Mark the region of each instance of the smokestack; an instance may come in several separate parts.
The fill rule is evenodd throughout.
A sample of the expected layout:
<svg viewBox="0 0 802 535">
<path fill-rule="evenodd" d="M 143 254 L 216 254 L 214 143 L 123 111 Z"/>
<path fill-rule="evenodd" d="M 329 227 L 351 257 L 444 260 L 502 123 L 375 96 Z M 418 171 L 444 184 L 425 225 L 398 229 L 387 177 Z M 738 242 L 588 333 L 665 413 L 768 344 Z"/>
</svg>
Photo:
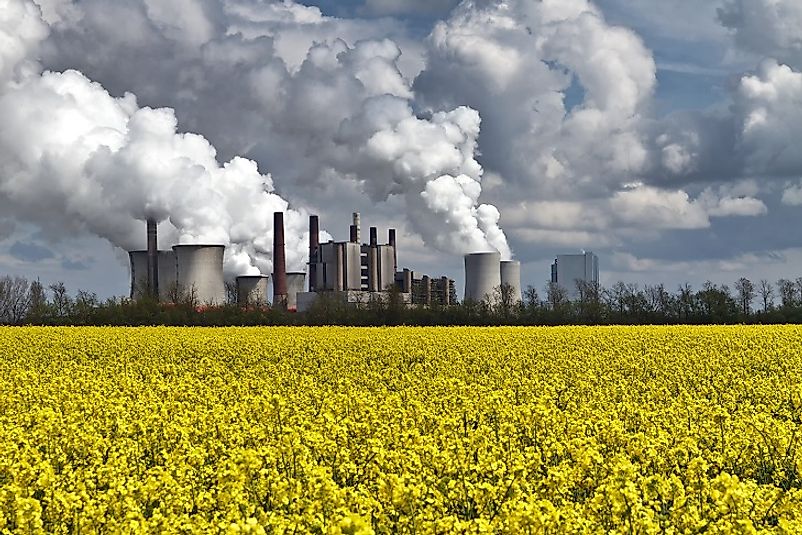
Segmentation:
<svg viewBox="0 0 802 535">
<path fill-rule="evenodd" d="M 352 223 L 356 228 L 356 243 L 361 244 L 361 218 L 359 212 L 354 212 L 352 215 Z"/>
<path fill-rule="evenodd" d="M 320 246 L 319 239 L 319 217 L 316 215 L 310 215 L 309 220 L 309 291 L 312 292 L 316 291 L 317 267 Z"/>
<path fill-rule="evenodd" d="M 147 219 L 147 291 L 150 296 L 158 301 L 159 298 L 158 271 L 158 251 L 157 228 L 157 222 L 153 219 Z"/>
<path fill-rule="evenodd" d="M 349 241 L 352 243 L 359 243 L 358 233 L 356 225 L 351 225 L 350 228 L 350 232 Z"/>
<path fill-rule="evenodd" d="M 396 237 L 396 229 L 390 228 L 388 232 L 388 243 L 393 249 L 393 273 L 395 274 L 397 271 L 397 260 Z"/>
<path fill-rule="evenodd" d="M 376 227 L 370 227 L 370 247 L 374 247 L 378 246 L 377 229 Z"/>
<path fill-rule="evenodd" d="M 287 287 L 284 231 L 283 216 L 283 212 L 274 212 L 274 238 L 273 261 L 273 306 L 285 306 L 287 298 Z"/>
</svg>

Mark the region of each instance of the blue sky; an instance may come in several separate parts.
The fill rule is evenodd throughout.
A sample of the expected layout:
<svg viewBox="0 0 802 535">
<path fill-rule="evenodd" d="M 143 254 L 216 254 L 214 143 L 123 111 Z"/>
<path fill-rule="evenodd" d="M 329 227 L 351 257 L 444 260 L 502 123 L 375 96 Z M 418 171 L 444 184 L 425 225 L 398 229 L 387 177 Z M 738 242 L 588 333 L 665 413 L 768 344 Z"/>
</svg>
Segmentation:
<svg viewBox="0 0 802 535">
<path fill-rule="evenodd" d="M 203 239 L 232 243 L 227 272 L 271 269 L 266 237 L 271 207 L 288 207 L 299 254 L 289 254 L 300 268 L 305 214 L 321 213 L 324 229 L 344 239 L 351 211 L 360 210 L 368 223 L 400 228 L 400 261 L 421 271 L 462 278 L 461 252 L 483 247 L 509 247 L 523 263 L 524 283 L 543 288 L 554 255 L 592 249 L 600 256 L 603 282 L 730 283 L 742 275 L 755 279 L 796 278 L 802 249 L 796 223 L 802 203 L 802 161 L 790 145 L 799 137 L 802 114 L 802 9 L 795 0 L 544 1 L 320 1 L 185 0 L 180 5 L 158 0 L 36 0 L 42 15 L 38 34 L 36 20 L 0 28 L 28 54 L 8 59 L 24 67 L 0 75 L 26 87 L 28 92 L 0 91 L 0 155 L 0 208 L 0 272 L 53 281 L 111 296 L 128 292 L 126 249 L 144 245 L 143 214 L 154 212 L 164 219 L 161 245 Z M 51 117 L 73 117 L 55 129 L 33 111 L 51 109 Z M 76 118 L 103 127 L 90 135 L 74 129 Z M 201 145 L 180 136 L 187 131 L 204 136 Z M 13 0 L 20 13 L 34 0 Z M 238 155 L 251 160 L 254 167 L 234 163 Z M 74 95 L 69 103 L 56 95 Z"/>
</svg>

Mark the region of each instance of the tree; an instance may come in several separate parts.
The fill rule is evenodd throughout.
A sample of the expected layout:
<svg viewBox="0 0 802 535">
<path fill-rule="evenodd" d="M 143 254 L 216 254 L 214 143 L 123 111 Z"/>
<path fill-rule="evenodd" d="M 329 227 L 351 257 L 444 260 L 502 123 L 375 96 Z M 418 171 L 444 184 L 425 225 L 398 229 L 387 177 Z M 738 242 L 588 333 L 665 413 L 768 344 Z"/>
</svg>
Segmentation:
<svg viewBox="0 0 802 535">
<path fill-rule="evenodd" d="M 793 281 L 782 278 L 777 281 L 777 286 L 781 302 L 781 306 L 784 308 L 794 307 L 797 301 L 796 296 L 796 286 Z"/>
<path fill-rule="evenodd" d="M 65 286 L 63 282 L 59 281 L 50 285 L 49 288 L 52 294 L 52 302 L 54 315 L 61 318 L 67 317 L 70 313 L 72 308 L 72 300 L 68 294 Z"/>
<path fill-rule="evenodd" d="M 750 315 L 751 305 L 755 297 L 756 293 L 753 283 L 748 279 L 742 276 L 735 284 L 735 288 L 738 295 L 738 301 L 742 312 L 744 316 Z"/>
<path fill-rule="evenodd" d="M 34 323 L 42 323 L 49 314 L 49 305 L 44 287 L 38 278 L 37 280 L 31 282 L 29 289 L 29 307 L 27 316 L 27 320 Z"/>
<path fill-rule="evenodd" d="M 763 306 L 763 312 L 765 313 L 772 308 L 774 304 L 774 289 L 772 285 L 769 281 L 765 279 L 761 279 L 759 282 L 758 292 L 760 296 Z"/>
<path fill-rule="evenodd" d="M 687 282 L 679 286 L 677 298 L 678 318 L 683 321 L 688 322 L 696 310 L 694 294 L 691 285 Z"/>
<path fill-rule="evenodd" d="M 549 281 L 546 286 L 547 302 L 552 310 L 558 310 L 564 306 L 567 302 L 567 293 L 565 289 L 556 282 Z"/>
<path fill-rule="evenodd" d="M 0 323 L 17 324 L 21 323 L 27 315 L 30 303 L 29 287 L 29 283 L 26 278 L 5 276 L 0 279 Z"/>
<path fill-rule="evenodd" d="M 577 303 L 580 320 L 589 323 L 599 323 L 602 319 L 601 289 L 598 282 L 594 281 L 578 280 L 575 281 L 578 295 L 578 299 Z"/>
</svg>

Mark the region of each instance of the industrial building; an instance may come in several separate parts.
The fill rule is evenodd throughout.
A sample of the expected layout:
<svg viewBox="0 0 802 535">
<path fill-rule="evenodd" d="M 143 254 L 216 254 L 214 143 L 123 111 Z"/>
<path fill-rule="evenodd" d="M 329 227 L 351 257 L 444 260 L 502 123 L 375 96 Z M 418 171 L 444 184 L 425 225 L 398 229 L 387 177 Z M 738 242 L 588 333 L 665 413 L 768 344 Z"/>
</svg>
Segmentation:
<svg viewBox="0 0 802 535">
<path fill-rule="evenodd" d="M 571 301 L 576 301 L 579 297 L 579 291 L 577 287 L 577 281 L 599 284 L 599 263 L 598 258 L 593 252 L 583 252 L 582 254 L 562 255 L 558 255 L 551 267 L 551 282 L 559 285 L 565 292 L 567 299 Z"/>
<path fill-rule="evenodd" d="M 521 276 L 520 262 L 512 260 L 502 261 L 500 253 L 496 252 L 482 252 L 465 255 L 465 299 L 478 302 L 483 301 L 493 302 L 501 298 L 502 287 L 508 288 L 510 300 L 514 303 L 522 301 Z"/>
<path fill-rule="evenodd" d="M 306 272 L 286 272 L 286 263 L 283 213 L 277 211 L 274 215 L 272 294 L 272 306 L 301 311 L 307 310 L 323 293 L 353 305 L 366 304 L 376 300 L 388 300 L 392 290 L 405 305 L 448 306 L 457 302 L 455 281 L 445 276 L 433 277 L 406 268 L 399 270 L 395 229 L 388 229 L 387 243 L 379 244 L 377 227 L 369 227 L 369 243 L 360 243 L 361 219 L 358 213 L 353 213 L 348 241 L 319 243 L 320 228 L 318 215 L 310 216 L 308 277 Z M 213 244 L 180 244 L 167 251 L 158 251 L 156 221 L 147 221 L 147 250 L 129 252 L 131 271 L 131 299 L 140 299 L 147 295 L 162 301 L 190 300 L 200 306 L 213 306 L 225 304 L 228 298 L 223 273 L 224 246 Z M 268 302 L 268 275 L 240 275 L 235 278 L 237 303 L 241 306 L 265 306 Z M 500 278 L 503 271 L 499 265 L 496 270 Z"/>
<path fill-rule="evenodd" d="M 433 278 L 427 275 L 417 274 L 409 269 L 398 270 L 396 229 L 388 229 L 388 239 L 386 244 L 379 244 L 377 227 L 369 227 L 369 243 L 361 243 L 361 217 L 359 213 L 353 213 L 348 241 L 319 243 L 319 216 L 310 216 L 309 271 L 309 292 L 297 293 L 297 310 L 302 311 L 309 309 L 320 296 L 325 294 L 353 305 L 363 305 L 376 300 L 388 300 L 391 291 L 396 291 L 402 303 L 409 305 L 451 304 L 456 302 L 455 282 L 447 277 Z"/>
</svg>

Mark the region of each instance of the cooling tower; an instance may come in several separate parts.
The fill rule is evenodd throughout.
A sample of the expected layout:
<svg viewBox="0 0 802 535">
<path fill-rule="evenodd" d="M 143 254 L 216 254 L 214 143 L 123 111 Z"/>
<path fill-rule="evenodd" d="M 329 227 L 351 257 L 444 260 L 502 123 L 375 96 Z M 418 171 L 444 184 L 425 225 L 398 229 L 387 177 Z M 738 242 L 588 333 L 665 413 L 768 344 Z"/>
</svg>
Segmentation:
<svg viewBox="0 0 802 535">
<path fill-rule="evenodd" d="M 513 302 L 522 302 L 521 273 L 521 265 L 519 261 L 509 260 L 511 261 L 502 261 L 500 267 L 501 285 L 509 285 L 512 289 Z"/>
<path fill-rule="evenodd" d="M 501 284 L 500 253 L 496 252 L 490 253 L 477 253 L 469 254 L 464 257 L 465 261 L 465 300 L 481 301 L 493 298 L 494 292 Z"/>
<path fill-rule="evenodd" d="M 145 250 L 129 251 L 131 279 L 131 284 L 130 295 L 131 299 L 138 300 L 148 294 L 148 251 Z M 159 299 L 162 301 L 169 301 L 176 284 L 176 263 L 174 251 L 158 251 L 158 277 Z"/>
<path fill-rule="evenodd" d="M 287 272 L 287 288 L 288 292 L 287 297 L 287 309 L 294 311 L 297 309 L 297 294 L 303 292 L 304 290 L 306 276 L 305 272 Z"/>
<path fill-rule="evenodd" d="M 176 245 L 172 247 L 175 253 L 177 269 L 177 286 L 183 297 L 192 297 L 195 302 L 200 305 L 223 305 L 226 300 L 225 286 L 223 276 L 223 261 L 225 246 L 221 245 Z"/>
<path fill-rule="evenodd" d="M 237 294 L 237 302 L 239 307 L 252 306 L 263 306 L 267 304 L 268 286 L 268 277 L 263 275 L 257 275 L 253 276 L 239 276 L 236 278 Z"/>
</svg>

